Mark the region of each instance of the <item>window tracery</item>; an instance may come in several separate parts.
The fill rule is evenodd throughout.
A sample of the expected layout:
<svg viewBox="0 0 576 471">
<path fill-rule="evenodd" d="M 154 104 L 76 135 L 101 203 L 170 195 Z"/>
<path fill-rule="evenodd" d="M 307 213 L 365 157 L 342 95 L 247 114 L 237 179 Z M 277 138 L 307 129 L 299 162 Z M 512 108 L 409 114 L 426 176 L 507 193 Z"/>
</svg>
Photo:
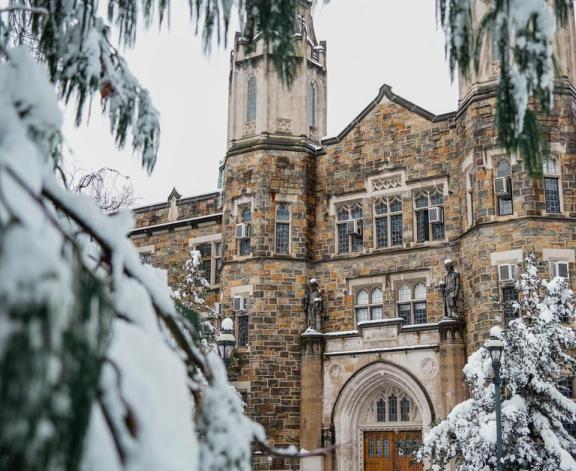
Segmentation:
<svg viewBox="0 0 576 471">
<path fill-rule="evenodd" d="M 388 196 L 376 199 L 374 203 L 375 235 L 375 247 L 380 248 L 402 245 L 403 241 L 402 201 L 400 194 Z"/>
<path fill-rule="evenodd" d="M 414 197 L 415 214 L 417 242 L 421 242 L 437 240 L 442 240 L 445 238 L 444 221 L 444 196 L 441 190 L 437 188 L 421 189 Z"/>
</svg>

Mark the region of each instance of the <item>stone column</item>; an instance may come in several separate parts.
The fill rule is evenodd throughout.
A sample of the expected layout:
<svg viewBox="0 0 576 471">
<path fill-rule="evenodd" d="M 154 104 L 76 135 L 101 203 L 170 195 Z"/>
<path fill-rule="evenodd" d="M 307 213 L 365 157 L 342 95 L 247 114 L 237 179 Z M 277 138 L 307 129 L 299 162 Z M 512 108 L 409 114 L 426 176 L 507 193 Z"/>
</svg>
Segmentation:
<svg viewBox="0 0 576 471">
<path fill-rule="evenodd" d="M 464 380 L 463 368 L 466 362 L 466 352 L 464 340 L 464 322 L 460 320 L 448 319 L 444 319 L 439 323 L 440 339 L 440 367 L 443 411 L 439 413 L 439 417 L 445 417 L 452 409 L 456 405 L 464 400 L 468 397 L 468 390 Z"/>
<path fill-rule="evenodd" d="M 301 335 L 301 392 L 300 415 L 301 419 L 300 438 L 300 447 L 307 450 L 313 450 L 321 447 L 322 429 L 322 358 L 324 342 L 323 334 L 316 331 L 308 331 Z M 301 471 L 321 471 L 323 467 L 323 456 L 301 458 Z"/>
</svg>

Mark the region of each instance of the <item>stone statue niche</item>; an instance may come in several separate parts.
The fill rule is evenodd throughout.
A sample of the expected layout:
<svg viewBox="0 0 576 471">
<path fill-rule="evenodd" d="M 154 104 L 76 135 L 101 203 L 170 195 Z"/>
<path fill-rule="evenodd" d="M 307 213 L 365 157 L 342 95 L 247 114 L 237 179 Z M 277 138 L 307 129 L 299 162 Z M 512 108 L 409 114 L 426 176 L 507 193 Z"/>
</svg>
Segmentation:
<svg viewBox="0 0 576 471">
<path fill-rule="evenodd" d="M 316 279 L 313 278 L 309 280 L 309 285 L 306 293 L 302 299 L 302 305 L 306 314 L 307 325 L 307 329 L 321 332 L 322 325 L 321 324 L 321 317 L 323 310 L 323 298 Z"/>
<path fill-rule="evenodd" d="M 444 318 L 449 319 L 457 320 L 461 319 L 461 314 L 459 311 L 460 276 L 460 275 L 454 268 L 454 264 L 452 260 L 448 259 L 444 262 L 446 271 L 443 281 L 440 284 L 444 305 Z"/>
</svg>

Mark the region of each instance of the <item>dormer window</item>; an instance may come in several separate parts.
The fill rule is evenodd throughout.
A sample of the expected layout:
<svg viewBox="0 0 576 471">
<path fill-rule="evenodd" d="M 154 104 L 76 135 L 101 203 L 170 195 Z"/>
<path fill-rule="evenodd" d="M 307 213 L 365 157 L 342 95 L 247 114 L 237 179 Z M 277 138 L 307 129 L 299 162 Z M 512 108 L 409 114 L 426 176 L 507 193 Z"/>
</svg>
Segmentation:
<svg viewBox="0 0 576 471">
<path fill-rule="evenodd" d="M 247 89 L 247 106 L 246 119 L 248 122 L 255 121 L 256 119 L 257 92 L 256 80 L 253 76 L 248 80 Z"/>
</svg>

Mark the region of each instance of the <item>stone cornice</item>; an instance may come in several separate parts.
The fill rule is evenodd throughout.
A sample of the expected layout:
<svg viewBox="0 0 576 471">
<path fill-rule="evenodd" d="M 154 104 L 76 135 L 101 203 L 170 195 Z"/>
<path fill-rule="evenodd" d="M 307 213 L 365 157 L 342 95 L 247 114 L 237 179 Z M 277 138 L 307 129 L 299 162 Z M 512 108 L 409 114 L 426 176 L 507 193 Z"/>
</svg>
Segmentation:
<svg viewBox="0 0 576 471">
<path fill-rule="evenodd" d="M 177 228 L 188 227 L 186 226 L 193 227 L 200 223 L 215 221 L 219 222 L 222 218 L 222 213 L 214 213 L 203 216 L 190 218 L 169 222 L 154 225 L 135 228 L 128 232 L 128 236 L 134 236 L 144 234 L 152 235 L 154 233 L 166 231 L 169 232 Z"/>
<path fill-rule="evenodd" d="M 226 160 L 230 157 L 252 151 L 261 150 L 269 150 L 295 152 L 303 152 L 315 156 L 325 152 L 322 147 L 314 143 L 304 136 L 299 136 L 272 134 L 264 133 L 232 142 L 226 154 Z"/>
</svg>

